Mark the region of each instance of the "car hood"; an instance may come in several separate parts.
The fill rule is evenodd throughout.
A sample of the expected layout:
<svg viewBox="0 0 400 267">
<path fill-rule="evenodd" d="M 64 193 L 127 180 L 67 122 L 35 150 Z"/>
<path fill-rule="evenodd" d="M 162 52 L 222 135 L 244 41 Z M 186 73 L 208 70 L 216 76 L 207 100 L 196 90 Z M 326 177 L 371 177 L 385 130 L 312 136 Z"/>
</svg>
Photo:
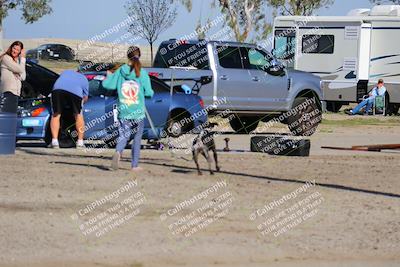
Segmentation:
<svg viewBox="0 0 400 267">
<path fill-rule="evenodd" d="M 288 68 L 287 70 L 289 75 L 291 74 L 296 75 L 307 75 L 316 76 L 308 72 L 297 70 L 296 70 L 292 68 Z"/>
<path fill-rule="evenodd" d="M 291 68 L 287 69 L 287 70 L 289 78 L 298 79 L 302 80 L 306 79 L 308 80 L 319 84 L 320 80 L 321 80 L 320 77 L 311 73 L 303 71 L 295 70 Z"/>
</svg>

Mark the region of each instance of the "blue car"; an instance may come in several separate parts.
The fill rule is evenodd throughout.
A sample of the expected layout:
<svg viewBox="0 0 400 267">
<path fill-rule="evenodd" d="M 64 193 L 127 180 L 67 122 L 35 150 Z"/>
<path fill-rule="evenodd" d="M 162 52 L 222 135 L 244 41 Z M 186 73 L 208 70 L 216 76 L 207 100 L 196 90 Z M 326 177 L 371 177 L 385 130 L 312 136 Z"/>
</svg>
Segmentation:
<svg viewBox="0 0 400 267">
<path fill-rule="evenodd" d="M 167 84 L 155 77 L 150 76 L 153 89 L 155 93 L 152 99 L 146 99 L 146 105 L 149 115 L 145 120 L 145 129 L 143 139 L 158 140 L 166 135 L 177 137 L 194 129 L 207 122 L 207 116 L 202 99 L 194 94 L 190 94 L 179 86 L 174 87 L 171 95 L 171 89 Z M 42 98 L 32 98 L 20 100 L 18 112 L 17 133 L 17 140 L 44 140 L 47 145 L 51 143 L 50 119 L 51 113 L 50 97 L 42 97 L 51 93 L 52 87 L 58 77 L 57 74 L 33 62 L 27 62 L 27 78 L 23 86 L 23 95 L 30 97 L 41 94 Z M 118 101 L 116 91 L 110 91 L 103 88 L 102 83 L 106 76 L 106 72 L 90 72 L 84 73 L 89 81 L 89 101 L 84 105 L 83 110 L 85 122 L 85 140 L 102 140 L 110 147 L 115 146 L 115 140 L 118 136 L 117 125 L 117 105 Z M 62 115 L 61 128 L 59 139 L 61 147 L 71 147 L 75 146 L 76 133 L 74 119 L 66 106 L 65 111 Z"/>
</svg>

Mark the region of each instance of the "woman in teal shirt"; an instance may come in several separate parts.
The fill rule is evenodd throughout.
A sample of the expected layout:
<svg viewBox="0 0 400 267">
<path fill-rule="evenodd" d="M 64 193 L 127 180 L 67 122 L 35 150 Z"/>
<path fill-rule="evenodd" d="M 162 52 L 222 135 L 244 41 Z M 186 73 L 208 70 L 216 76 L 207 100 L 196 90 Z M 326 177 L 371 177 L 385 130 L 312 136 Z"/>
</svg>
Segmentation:
<svg viewBox="0 0 400 267">
<path fill-rule="evenodd" d="M 103 87 L 109 90 L 117 90 L 119 102 L 118 105 L 119 132 L 116 150 L 112 160 L 112 169 L 117 170 L 119 167 L 119 162 L 123 151 L 129 141 L 133 136 L 132 153 L 132 160 L 131 165 L 133 171 L 138 171 L 142 169 L 138 166 L 139 162 L 141 142 L 144 128 L 145 110 L 145 97 L 149 98 L 153 97 L 154 93 L 151 86 L 150 78 L 146 70 L 142 69 L 140 59 L 141 53 L 139 47 L 133 46 L 128 49 L 127 55 L 129 62 L 123 65 L 113 73 L 108 72 L 107 79 L 102 82 Z"/>
</svg>

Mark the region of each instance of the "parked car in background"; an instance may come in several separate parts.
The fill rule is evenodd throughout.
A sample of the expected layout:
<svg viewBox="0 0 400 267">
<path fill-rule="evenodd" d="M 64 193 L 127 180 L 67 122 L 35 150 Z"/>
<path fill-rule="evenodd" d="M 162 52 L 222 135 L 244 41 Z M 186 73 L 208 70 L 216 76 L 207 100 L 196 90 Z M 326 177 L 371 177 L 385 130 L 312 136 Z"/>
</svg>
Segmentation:
<svg viewBox="0 0 400 267">
<path fill-rule="evenodd" d="M 294 135 L 309 135 L 313 134 L 321 120 L 321 102 L 323 96 L 319 77 L 305 72 L 290 70 L 286 68 L 269 53 L 256 45 L 236 42 L 195 40 L 172 40 L 162 42 L 156 55 L 153 68 L 147 70 L 166 82 L 174 82 L 188 83 L 188 81 L 208 77 L 212 81 L 201 87 L 198 93 L 204 100 L 207 109 L 211 109 L 216 114 L 226 114 L 227 109 L 234 115 L 234 119 L 230 120 L 231 127 L 238 133 L 249 133 L 256 129 L 260 121 L 266 122 L 300 106 L 307 104 L 307 108 L 303 108 L 297 112 L 291 112 L 290 116 L 280 122 L 288 124 L 289 128 Z"/>
<path fill-rule="evenodd" d="M 178 87 L 174 87 L 173 94 L 171 95 L 169 86 L 155 77 L 151 76 L 152 86 L 155 93 L 152 99 L 146 99 L 146 106 L 150 115 L 155 131 L 151 128 L 149 120 L 145 119 L 145 129 L 143 139 L 159 140 L 164 133 L 174 136 L 179 136 L 207 122 L 207 115 L 203 112 L 203 101 L 199 96 L 192 94 L 186 94 Z M 22 90 L 29 92 L 29 96 L 43 96 L 39 98 L 21 99 L 19 103 L 17 129 L 17 140 L 44 140 L 48 145 L 51 141 L 51 134 L 49 125 L 51 113 L 51 108 L 49 95 L 58 76 L 59 75 L 35 63 L 27 61 L 27 79 Z M 84 139 L 97 140 L 102 140 L 110 146 L 116 145 L 114 141 L 118 136 L 116 124 L 117 118 L 117 92 L 104 89 L 102 83 L 106 76 L 106 72 L 90 72 L 84 73 L 89 81 L 89 101 L 84 105 L 83 110 L 86 130 Z M 67 114 L 63 114 L 61 122 L 60 147 L 71 147 L 75 145 L 71 133 L 75 130 L 74 119 L 67 110 Z"/>
<path fill-rule="evenodd" d="M 34 49 L 28 50 L 26 54 L 28 59 L 29 58 L 37 59 L 50 60 L 62 60 L 71 61 L 75 59 L 75 51 L 71 48 L 65 45 L 61 44 L 44 44 Z"/>
</svg>

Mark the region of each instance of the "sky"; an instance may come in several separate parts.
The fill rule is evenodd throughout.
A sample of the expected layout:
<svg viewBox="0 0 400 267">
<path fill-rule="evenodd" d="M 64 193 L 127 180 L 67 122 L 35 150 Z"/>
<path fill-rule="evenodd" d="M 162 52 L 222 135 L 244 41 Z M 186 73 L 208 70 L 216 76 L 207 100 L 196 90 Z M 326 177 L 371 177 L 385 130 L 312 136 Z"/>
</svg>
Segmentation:
<svg viewBox="0 0 400 267">
<path fill-rule="evenodd" d="M 9 12 L 9 16 L 4 20 L 3 37 L 7 39 L 55 38 L 87 40 L 122 22 L 128 17 L 124 6 L 127 0 L 115 0 L 111 1 L 107 0 L 52 0 L 53 13 L 42 18 L 39 21 L 32 24 L 25 24 L 21 17 L 21 12 L 17 10 Z M 212 0 L 193 0 L 193 9 L 190 14 L 183 6 L 178 5 L 178 16 L 173 26 L 166 31 L 160 36 L 158 41 L 179 37 L 193 32 L 200 17 L 205 21 L 209 18 L 216 18 L 219 14 L 219 10 L 210 8 Z M 368 8 L 372 6 L 369 0 L 336 0 L 334 5 L 327 9 L 324 8 L 316 12 L 317 15 L 346 15 L 351 9 L 358 8 Z M 103 39 L 107 42 L 111 42 L 115 40 L 115 36 L 111 35 Z M 123 33 L 127 32 L 124 28 Z"/>
</svg>

